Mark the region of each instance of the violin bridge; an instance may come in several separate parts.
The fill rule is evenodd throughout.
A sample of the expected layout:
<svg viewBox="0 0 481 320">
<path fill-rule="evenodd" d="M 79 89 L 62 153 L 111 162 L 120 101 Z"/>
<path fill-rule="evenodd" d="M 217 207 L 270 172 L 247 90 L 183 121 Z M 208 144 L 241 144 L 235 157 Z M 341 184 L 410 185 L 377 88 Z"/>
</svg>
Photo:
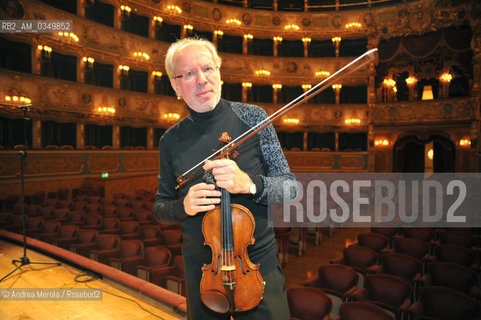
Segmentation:
<svg viewBox="0 0 481 320">
<path fill-rule="evenodd" d="M 228 265 L 224 265 L 221 267 L 221 271 L 234 271 L 236 269 L 235 265 L 231 265 L 227 266 Z"/>
</svg>

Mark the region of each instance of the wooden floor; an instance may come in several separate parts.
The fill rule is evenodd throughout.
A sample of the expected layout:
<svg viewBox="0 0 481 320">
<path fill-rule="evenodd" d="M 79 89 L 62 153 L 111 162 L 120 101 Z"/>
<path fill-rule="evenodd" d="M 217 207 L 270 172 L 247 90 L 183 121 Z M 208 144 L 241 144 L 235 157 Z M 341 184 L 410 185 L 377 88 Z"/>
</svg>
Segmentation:
<svg viewBox="0 0 481 320">
<path fill-rule="evenodd" d="M 101 301 L 88 301 L 84 300 L 76 301 L 40 301 L 36 300 L 30 301 L 4 301 L 0 296 L 0 320 L 72 320 L 76 319 L 113 320 L 184 319 L 183 317 L 172 312 L 168 308 L 157 303 L 144 296 L 140 297 L 138 293 L 131 292 L 127 289 L 109 281 L 96 279 L 87 283 L 75 282 L 75 276 L 83 272 L 65 263 L 59 266 L 32 264 L 22 267 L 0 283 L 0 288 L 102 288 L 103 292 Z M 23 248 L 0 240 L 0 279 L 14 269 L 11 259 L 17 259 L 23 256 Z M 28 250 L 27 257 L 33 262 L 56 262 L 58 261 L 34 251 Z"/>
<path fill-rule="evenodd" d="M 124 288 L 104 280 L 97 279 L 87 283 L 80 283 L 75 281 L 74 277 L 82 271 L 66 264 L 59 266 L 32 265 L 24 266 L 0 283 L 0 288 L 103 288 L 103 299 L 99 301 L 0 301 L 0 319 L 17 320 L 41 320 L 100 319 L 131 320 L 164 319 L 183 319 L 177 315 L 167 308 L 144 297 L 140 297 L 134 292 L 129 292 Z M 331 235 L 324 230 L 321 243 L 317 246 L 313 242 L 314 237 L 310 236 L 304 254 L 299 257 L 296 242 L 298 234 L 294 231 L 291 236 L 292 242 L 288 256 L 288 261 L 284 268 L 287 287 L 302 286 L 304 282 L 317 277 L 317 270 L 320 265 L 327 264 L 332 260 L 342 256 L 342 251 L 346 244 L 355 241 L 359 233 L 367 231 L 364 229 L 346 228 L 332 230 Z M 23 248 L 0 240 L 0 278 L 15 268 L 10 261 L 23 257 Z M 57 262 L 51 258 L 34 251 L 28 250 L 27 255 L 31 261 Z M 158 316 L 153 316 L 150 312 Z"/>
</svg>

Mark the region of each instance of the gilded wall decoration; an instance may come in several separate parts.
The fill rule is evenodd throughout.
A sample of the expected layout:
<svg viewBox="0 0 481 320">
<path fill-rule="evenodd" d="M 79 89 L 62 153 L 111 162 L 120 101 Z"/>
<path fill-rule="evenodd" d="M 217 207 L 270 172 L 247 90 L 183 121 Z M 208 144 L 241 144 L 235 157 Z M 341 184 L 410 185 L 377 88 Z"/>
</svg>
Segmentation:
<svg viewBox="0 0 481 320">
<path fill-rule="evenodd" d="M 476 105 L 468 98 L 462 98 L 458 99 L 453 99 L 448 103 L 444 102 L 441 100 L 429 102 L 424 101 L 416 103 L 406 103 L 386 104 L 376 104 L 372 114 L 372 120 L 375 122 L 412 122 L 417 123 L 437 121 L 456 120 L 474 120 L 476 113 Z"/>
<path fill-rule="evenodd" d="M 122 108 L 126 106 L 127 104 L 126 99 L 122 97 L 118 99 L 118 106 Z"/>
<path fill-rule="evenodd" d="M 272 24 L 276 26 L 280 25 L 281 23 L 281 18 L 278 16 L 274 16 L 272 19 Z"/>
<path fill-rule="evenodd" d="M 323 106 L 322 107 L 311 110 L 310 114 L 304 114 L 304 112 L 303 111 L 303 116 L 313 121 L 325 122 L 330 118 L 332 118 L 332 114 L 331 109 Z"/>
<path fill-rule="evenodd" d="M 150 104 L 150 99 L 146 98 L 141 98 L 136 100 L 136 104 L 135 111 L 138 111 L 143 112 L 147 110 L 149 108 Z"/>
<path fill-rule="evenodd" d="M 307 27 L 310 26 L 311 22 L 310 18 L 309 17 L 305 17 L 301 19 L 303 20 L 301 21 L 303 26 Z"/>
<path fill-rule="evenodd" d="M 212 16 L 213 20 L 217 21 L 221 20 L 222 16 L 222 13 L 220 9 L 218 8 L 213 8 L 212 11 Z"/>
<path fill-rule="evenodd" d="M 309 64 L 303 64 L 302 66 L 302 70 L 306 71 L 307 72 L 313 71 L 312 70 L 311 65 Z"/>
<path fill-rule="evenodd" d="M 314 154 L 310 155 L 305 153 L 292 153 L 288 152 L 286 155 L 290 167 L 295 168 L 305 168 L 323 170 L 328 170 L 333 168 L 335 164 L 335 154 L 329 155 L 324 155 Z"/>
<path fill-rule="evenodd" d="M 82 31 L 82 41 L 87 45 L 94 47 L 99 47 L 103 49 L 108 51 L 119 52 L 123 43 L 121 36 L 115 32 L 105 32 L 101 26 L 100 27 L 90 28 L 86 25 L 85 25 Z M 77 22 L 75 20 L 74 24 Z"/>
<path fill-rule="evenodd" d="M 194 15 L 205 18 L 209 18 L 209 8 L 196 5 L 194 5 L 192 10 Z M 187 12 L 190 12 L 190 3 L 189 5 L 189 11 L 185 11 Z M 185 1 L 184 4 L 186 4 Z"/>
<path fill-rule="evenodd" d="M 297 64 L 294 62 L 290 61 L 286 63 L 286 72 L 291 73 L 296 73 L 298 68 L 297 69 Z"/>
<path fill-rule="evenodd" d="M 182 10 L 185 12 L 190 13 L 191 11 L 191 6 L 190 2 L 186 2 L 186 1 L 182 3 Z M 205 17 L 208 17 L 208 11 L 207 14 L 206 13 Z"/>
<path fill-rule="evenodd" d="M 29 176 L 45 176 L 54 175 L 75 174 L 79 174 L 83 171 L 84 167 L 84 162 L 81 156 L 72 156 L 40 155 L 29 153 L 26 163 L 25 170 L 25 174 Z"/>
<path fill-rule="evenodd" d="M 72 91 L 69 85 L 59 85 L 51 89 L 54 89 L 50 91 L 53 96 L 51 100 L 56 105 L 60 105 L 64 107 L 72 106 L 73 102 L 71 98 Z"/>
<path fill-rule="evenodd" d="M 87 163 L 89 171 L 94 173 L 101 172 L 115 172 L 119 170 L 120 164 L 119 160 L 118 155 L 91 155 L 88 159 Z"/>
<path fill-rule="evenodd" d="M 363 155 L 341 155 L 339 159 L 339 165 L 342 170 L 358 170 L 367 169 L 367 160 L 365 156 Z"/>
<path fill-rule="evenodd" d="M 380 24 L 391 23 L 392 23 L 396 20 L 396 16 L 395 12 L 387 11 L 389 12 L 380 12 L 378 13 L 379 21 Z M 407 21 L 406 22 L 407 24 Z"/>
<path fill-rule="evenodd" d="M 411 30 L 416 33 L 421 33 L 427 29 L 431 24 L 432 18 L 431 14 L 423 10 L 422 6 L 418 6 L 416 11 L 414 14 L 410 15 L 409 22 L 408 24 Z"/>
<path fill-rule="evenodd" d="M 448 103 L 443 106 L 443 111 L 445 115 L 451 115 L 453 110 L 453 106 L 449 103 Z"/>
<path fill-rule="evenodd" d="M 40 179 L 66 179 L 70 180 L 79 179 L 84 179 L 94 173 L 99 173 L 106 172 L 118 174 L 128 172 L 132 173 L 136 172 L 144 174 L 147 172 L 154 173 L 158 171 L 158 151 L 148 151 L 123 153 L 119 152 L 114 154 L 103 154 L 96 152 L 80 151 L 76 151 L 74 155 L 61 151 L 44 151 L 34 150 L 29 152 L 26 163 L 25 172 L 26 176 L 34 176 Z M 20 160 L 17 152 L 13 150 L 6 150 L 0 157 L 0 186 L 15 180 L 19 177 L 20 171 Z M 119 163 L 123 159 L 123 166 Z"/>
<path fill-rule="evenodd" d="M 265 16 L 257 15 L 255 15 L 255 25 L 261 26 L 265 26 L 269 25 L 269 17 Z M 279 23 L 280 25 L 280 21 L 279 19 Z"/>
<path fill-rule="evenodd" d="M 4 0 L 0 2 L 0 5 L 1 3 L 0 10 L 5 14 L 12 19 L 20 19 L 24 16 L 25 12 L 23 5 L 18 1 L 16 0 Z"/>
<path fill-rule="evenodd" d="M 83 103 L 86 104 L 90 103 L 92 99 L 91 95 L 88 93 L 82 93 L 82 98 L 81 98 Z"/>
<path fill-rule="evenodd" d="M 335 15 L 332 19 L 332 25 L 336 28 L 340 28 L 342 24 L 342 17 L 339 15 Z"/>
<path fill-rule="evenodd" d="M 242 16 L 242 20 L 245 25 L 249 25 L 251 24 L 253 19 L 251 14 L 249 13 L 244 13 Z"/>
<path fill-rule="evenodd" d="M 44 12 L 35 11 L 33 12 L 27 12 L 28 16 L 29 19 L 31 16 L 33 20 L 46 20 L 46 16 L 45 16 Z"/>
<path fill-rule="evenodd" d="M 374 24 L 375 24 L 375 17 L 373 13 L 371 12 L 369 12 L 365 14 L 363 18 L 363 21 L 366 26 L 370 26 Z"/>
<path fill-rule="evenodd" d="M 312 26 L 318 28 L 324 28 L 329 27 L 329 19 L 326 15 L 325 17 L 318 17 L 312 18 Z"/>
<path fill-rule="evenodd" d="M 20 173 L 20 159 L 18 155 L 16 154 L 11 154 L 10 157 L 0 157 L 0 177 L 3 178 L 12 178 L 17 177 Z"/>
<path fill-rule="evenodd" d="M 133 154 L 126 154 L 123 159 L 123 166 L 126 171 L 149 171 L 158 170 L 159 161 L 158 158 L 158 154 L 143 155 Z"/>
</svg>

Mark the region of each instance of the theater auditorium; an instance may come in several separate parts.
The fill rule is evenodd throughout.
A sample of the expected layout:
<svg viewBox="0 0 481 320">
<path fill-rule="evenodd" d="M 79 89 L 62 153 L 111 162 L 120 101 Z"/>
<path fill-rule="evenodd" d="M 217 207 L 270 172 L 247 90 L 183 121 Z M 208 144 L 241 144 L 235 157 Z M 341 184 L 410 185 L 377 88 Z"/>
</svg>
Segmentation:
<svg viewBox="0 0 481 320">
<path fill-rule="evenodd" d="M 183 252 L 183 223 L 163 223 L 153 215 L 161 160 L 159 142 L 167 130 L 190 115 L 185 102 L 176 95 L 166 70 L 165 57 L 169 45 L 188 36 L 212 41 L 223 62 L 219 70 L 222 99 L 260 106 L 268 116 L 282 113 L 270 120 L 290 169 L 304 192 L 315 190 L 313 197 L 273 210 L 272 219 L 279 267 L 284 273 L 288 305 L 292 319 L 355 320 L 481 320 L 481 207 L 478 202 L 481 182 L 481 106 L 481 1 L 469 0 L 0 0 L 0 278 L 0 319 L 74 319 L 188 319 Z M 454 215 L 467 217 L 455 224 L 443 219 L 447 207 L 435 207 L 439 197 L 446 202 L 462 195 L 463 186 L 467 186 L 467 195 Z M 401 208 L 409 214 L 430 204 L 440 214 L 438 220 L 400 221 Z M 376 186 L 389 182 L 407 197 L 377 204 L 387 191 Z M 406 173 L 409 181 L 426 178 L 428 187 L 400 189 Z M 396 210 L 391 223 L 384 223 L 374 216 L 375 209 L 388 214 L 390 202 Z M 287 223 L 285 212 L 301 208 L 304 220 L 292 213 Z M 355 219 L 359 206 L 371 220 Z M 359 192 L 354 192 L 353 180 L 364 180 Z M 336 220 L 335 214 L 347 210 L 346 220 Z M 446 179 L 459 183 L 444 188 Z M 308 180 L 319 182 L 310 190 Z M 361 56 L 362 64 L 350 64 Z"/>
</svg>

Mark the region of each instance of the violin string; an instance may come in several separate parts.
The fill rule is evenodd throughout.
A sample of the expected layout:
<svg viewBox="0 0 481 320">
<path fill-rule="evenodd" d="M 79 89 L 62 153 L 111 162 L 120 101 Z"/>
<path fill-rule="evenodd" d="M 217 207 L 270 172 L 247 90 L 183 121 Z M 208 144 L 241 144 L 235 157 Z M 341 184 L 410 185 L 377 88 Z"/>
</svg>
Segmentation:
<svg viewBox="0 0 481 320">
<path fill-rule="evenodd" d="M 272 121 L 282 115 L 303 100 L 307 100 L 318 94 L 327 88 L 335 82 L 349 75 L 374 60 L 375 56 L 374 54 L 379 49 L 374 48 L 355 59 L 307 91 L 296 98 L 292 101 L 263 120 L 233 140 L 224 147 L 216 151 L 181 175 L 180 178 L 184 177 L 197 168 L 202 165 L 208 160 L 214 158 L 224 150 L 231 151 L 233 146 L 250 134 L 265 124 Z M 352 70 L 347 70 L 351 67 L 354 66 L 359 62 L 366 58 L 368 59 Z M 344 75 L 339 75 L 346 71 L 349 71 Z"/>
<path fill-rule="evenodd" d="M 225 208 L 225 201 L 221 201 L 221 220 L 222 230 L 221 228 L 222 236 L 222 267 L 225 266 L 226 260 L 226 253 L 227 243 L 225 215 L 224 216 Z M 223 188 L 222 191 L 222 197 L 225 197 L 225 192 Z M 224 270 L 223 274 L 224 276 L 225 272 Z"/>
</svg>

